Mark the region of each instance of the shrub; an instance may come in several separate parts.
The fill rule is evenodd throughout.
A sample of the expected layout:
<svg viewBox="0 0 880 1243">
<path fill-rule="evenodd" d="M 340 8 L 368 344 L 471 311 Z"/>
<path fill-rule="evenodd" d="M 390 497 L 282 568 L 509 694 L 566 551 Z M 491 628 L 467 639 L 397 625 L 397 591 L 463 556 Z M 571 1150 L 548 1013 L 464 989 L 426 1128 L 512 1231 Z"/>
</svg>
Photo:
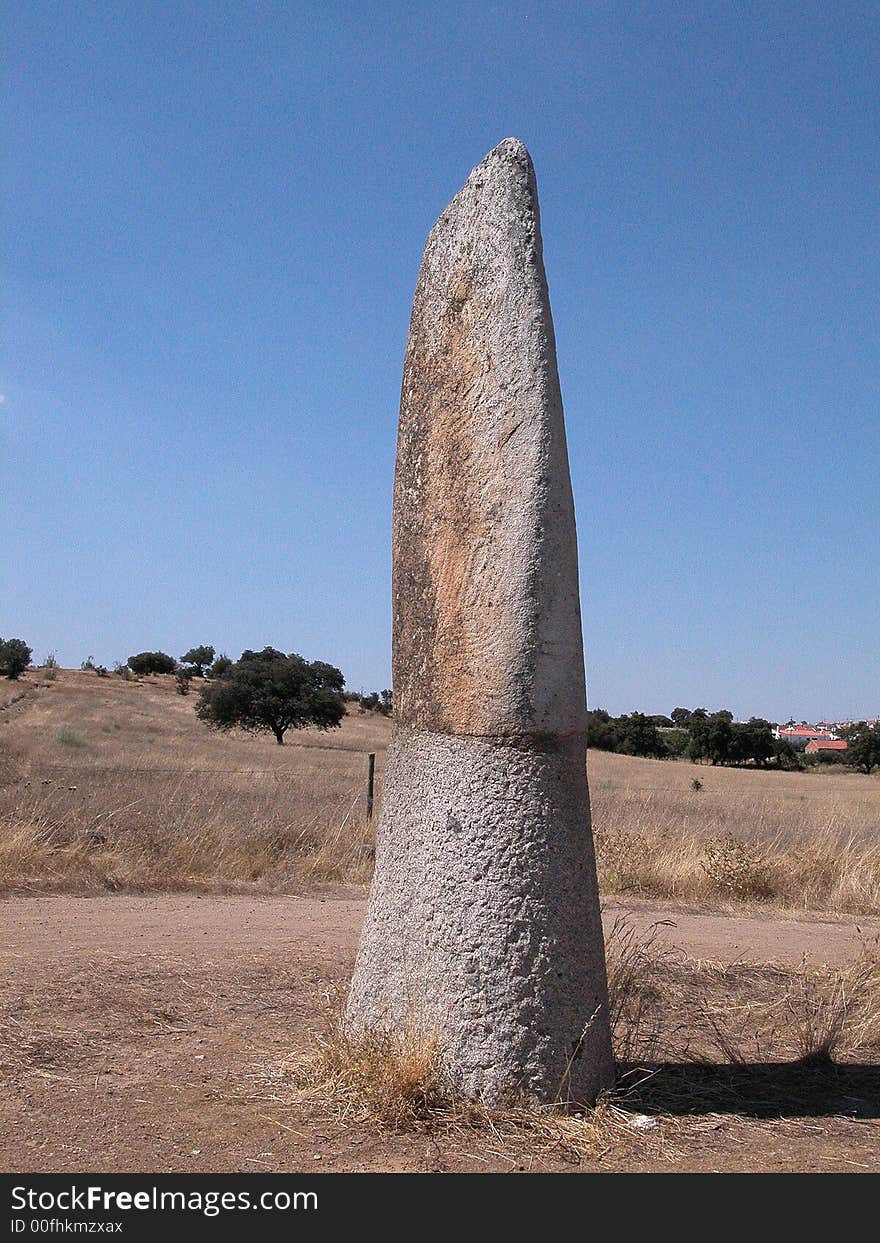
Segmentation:
<svg viewBox="0 0 880 1243">
<path fill-rule="evenodd" d="M 774 740 L 774 761 L 777 767 L 783 770 L 790 771 L 801 770 L 804 766 L 803 751 L 805 744 L 796 749 L 788 739 Z"/>
<path fill-rule="evenodd" d="M 56 731 L 56 739 L 61 745 L 71 747 L 80 748 L 86 745 L 85 739 L 82 733 L 73 726 L 66 724 L 61 724 Z"/>
<path fill-rule="evenodd" d="M 7 640 L 0 639 L 0 674 L 11 680 L 16 680 L 27 668 L 31 662 L 32 650 L 24 641 L 18 638 L 14 638 Z"/>
<path fill-rule="evenodd" d="M 47 681 L 51 681 L 55 680 L 59 666 L 54 651 L 45 657 L 42 668 L 43 676 Z"/>
<path fill-rule="evenodd" d="M 846 751 L 822 750 L 814 753 L 805 754 L 803 762 L 807 765 L 813 766 L 820 765 L 845 765 L 848 761 L 848 756 Z"/>
<path fill-rule="evenodd" d="M 613 718 L 606 710 L 600 708 L 587 713 L 588 745 L 593 748 L 644 757 L 663 758 L 669 754 L 663 735 L 659 731 L 652 718 L 638 712 Z"/>
<path fill-rule="evenodd" d="M 847 733 L 848 748 L 845 753 L 850 764 L 870 775 L 873 768 L 880 765 L 880 727 L 871 727 L 863 722 Z"/>
<path fill-rule="evenodd" d="M 211 679 L 220 679 L 224 677 L 232 667 L 234 663 L 227 654 L 222 654 L 213 661 L 207 673 Z"/>
<path fill-rule="evenodd" d="M 172 656 L 160 651 L 144 651 L 128 658 L 128 665 L 132 672 L 139 675 L 158 674 L 171 674 L 175 672 L 177 663 Z"/>
<path fill-rule="evenodd" d="M 393 711 L 393 693 L 389 688 L 378 692 L 374 691 L 365 695 L 358 695 L 344 698 L 353 698 L 360 701 L 361 711 L 373 711 L 389 717 Z"/>
<path fill-rule="evenodd" d="M 98 677 L 109 677 L 109 670 L 103 665 L 94 663 L 94 658 L 90 655 L 86 660 L 82 662 L 80 667 L 82 671 L 90 671 L 95 672 Z"/>
<path fill-rule="evenodd" d="M 701 864 L 702 869 L 718 889 L 738 899 L 766 898 L 772 895 L 773 889 L 766 861 L 759 849 L 729 833 L 707 846 Z"/>
</svg>

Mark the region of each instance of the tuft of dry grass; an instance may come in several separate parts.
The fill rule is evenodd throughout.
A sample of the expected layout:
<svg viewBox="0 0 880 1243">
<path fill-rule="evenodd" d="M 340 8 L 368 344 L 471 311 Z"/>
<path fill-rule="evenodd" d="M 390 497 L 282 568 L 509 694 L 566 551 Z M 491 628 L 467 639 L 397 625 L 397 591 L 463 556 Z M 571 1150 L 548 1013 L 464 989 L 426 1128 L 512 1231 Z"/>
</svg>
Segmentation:
<svg viewBox="0 0 880 1243">
<path fill-rule="evenodd" d="M 821 1064 L 880 1050 L 880 966 L 878 962 L 878 944 L 876 940 L 863 943 L 859 957 L 847 967 L 811 966 L 805 958 L 796 972 L 765 969 L 774 986 L 761 992 L 754 988 L 746 1001 L 737 1002 L 737 966 L 706 968 L 716 976 L 715 998 L 710 992 L 697 1004 L 697 1025 L 702 1025 L 710 1049 L 731 1064 L 743 1065 L 754 1060 L 769 1061 L 789 1059 L 802 1064 Z"/>
<path fill-rule="evenodd" d="M 626 915 L 617 915 L 605 937 L 609 1003 L 609 1018 L 614 1040 L 615 1053 L 618 1063 L 629 1063 L 639 1060 L 656 1060 L 663 1046 L 664 1031 L 660 1006 L 662 985 L 672 966 L 682 957 L 677 950 L 662 947 L 658 942 L 659 928 L 671 925 L 671 921 L 657 921 L 641 936 L 631 921 Z"/>
<path fill-rule="evenodd" d="M 397 1036 L 372 1031 L 355 1034 L 347 1030 L 338 1014 L 333 1021 L 328 1035 L 316 1038 L 314 1050 L 289 1064 L 292 1082 L 309 1095 L 314 1095 L 346 1117 L 354 1110 L 359 1117 L 394 1129 L 407 1128 L 430 1122 L 456 1109 L 457 1100 L 444 1074 L 437 1035 L 414 1026 Z"/>
<path fill-rule="evenodd" d="M 605 1153 L 612 1147 L 644 1145 L 643 1135 L 629 1125 L 633 1116 L 605 1098 L 590 1110 L 573 1112 L 561 1105 L 542 1107 L 527 1103 L 492 1106 L 466 1097 L 454 1088 L 445 1074 L 436 1033 L 424 1031 L 416 1022 L 396 1036 L 376 1032 L 352 1033 L 344 1027 L 337 1008 L 330 1018 L 327 1035 L 316 1038 L 311 1049 L 263 1067 L 257 1078 L 263 1099 L 299 1109 L 306 1103 L 344 1123 L 366 1123 L 380 1130 L 415 1131 L 458 1144 L 491 1144 L 493 1153 L 514 1165 L 526 1151 L 532 1159 L 553 1156 L 573 1163 Z"/>
<path fill-rule="evenodd" d="M 810 964 L 805 957 L 796 971 L 769 964 L 695 962 L 657 943 L 658 922 L 640 936 L 626 915 L 615 920 L 606 938 L 612 1032 L 619 1067 L 648 1066 L 670 1061 L 711 1062 L 734 1065 L 795 1062 L 803 1064 L 845 1060 L 865 1054 L 880 1056 L 880 937 L 861 938 L 854 960 L 846 967 Z"/>
<path fill-rule="evenodd" d="M 811 972 L 805 959 L 792 987 L 785 999 L 797 1037 L 801 1061 L 833 1061 L 843 1051 L 856 1051 L 876 1047 L 880 1042 L 880 977 L 875 946 L 874 953 L 844 969 L 824 967 L 818 972 Z"/>
</svg>

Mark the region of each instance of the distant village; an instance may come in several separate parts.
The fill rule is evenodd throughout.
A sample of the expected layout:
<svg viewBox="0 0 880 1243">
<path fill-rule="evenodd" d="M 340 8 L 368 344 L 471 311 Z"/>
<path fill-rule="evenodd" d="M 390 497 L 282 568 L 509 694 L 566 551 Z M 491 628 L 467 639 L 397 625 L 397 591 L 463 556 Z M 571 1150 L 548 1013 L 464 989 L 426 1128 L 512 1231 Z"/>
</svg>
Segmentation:
<svg viewBox="0 0 880 1243">
<path fill-rule="evenodd" d="M 774 737 L 779 740 L 785 740 L 798 745 L 806 744 L 804 750 L 807 755 L 823 751 L 846 751 L 849 743 L 841 736 L 858 723 L 851 721 L 826 722 L 822 720 L 813 725 L 805 722 L 798 724 L 791 721 L 784 726 L 776 726 L 773 731 Z M 878 725 L 878 718 L 870 718 L 866 723 L 869 728 L 876 729 Z"/>
</svg>

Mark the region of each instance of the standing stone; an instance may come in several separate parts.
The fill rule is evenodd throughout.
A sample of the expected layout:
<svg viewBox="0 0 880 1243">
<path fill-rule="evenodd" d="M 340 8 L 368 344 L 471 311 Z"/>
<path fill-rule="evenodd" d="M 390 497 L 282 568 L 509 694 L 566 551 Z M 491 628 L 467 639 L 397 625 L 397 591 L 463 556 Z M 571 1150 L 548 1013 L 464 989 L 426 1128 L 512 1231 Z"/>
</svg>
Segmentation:
<svg viewBox="0 0 880 1243">
<path fill-rule="evenodd" d="M 507 138 L 477 167 L 429 234 L 415 295 L 403 377 L 394 496 L 393 545 L 393 669 L 395 724 L 388 752 L 373 885 L 347 1008 L 348 1027 L 400 1032 L 413 1027 L 437 1033 L 445 1067 L 460 1090 L 491 1102 L 521 1095 L 540 1101 L 589 1101 L 614 1081 L 604 957 L 586 776 L 586 708 L 574 516 L 550 306 L 543 265 L 536 183 L 529 153 L 519 141 Z"/>
</svg>

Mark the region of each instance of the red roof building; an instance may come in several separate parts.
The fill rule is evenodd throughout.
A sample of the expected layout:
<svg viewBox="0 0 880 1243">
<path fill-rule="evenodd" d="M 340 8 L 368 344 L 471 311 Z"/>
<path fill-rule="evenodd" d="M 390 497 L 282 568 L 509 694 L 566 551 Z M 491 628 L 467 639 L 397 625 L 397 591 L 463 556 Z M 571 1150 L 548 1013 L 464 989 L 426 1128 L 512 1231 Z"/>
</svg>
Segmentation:
<svg viewBox="0 0 880 1243">
<path fill-rule="evenodd" d="M 811 726 L 805 725 L 791 727 L 783 727 L 779 729 L 778 736 L 783 739 L 793 740 L 831 740 L 831 733 L 819 730 Z"/>
<path fill-rule="evenodd" d="M 848 745 L 846 740 L 813 740 L 807 743 L 805 750 L 805 754 L 812 754 L 821 751 L 845 751 Z"/>
</svg>

